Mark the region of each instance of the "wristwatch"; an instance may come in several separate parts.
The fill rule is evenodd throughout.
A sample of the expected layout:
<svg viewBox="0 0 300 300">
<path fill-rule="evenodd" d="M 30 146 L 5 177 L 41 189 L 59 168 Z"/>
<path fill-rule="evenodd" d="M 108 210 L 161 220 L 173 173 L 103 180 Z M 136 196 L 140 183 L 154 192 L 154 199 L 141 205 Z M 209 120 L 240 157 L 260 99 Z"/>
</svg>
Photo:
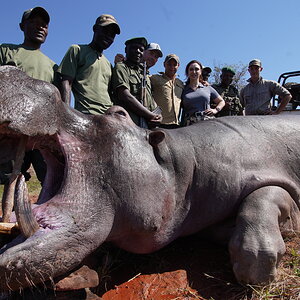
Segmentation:
<svg viewBox="0 0 300 300">
<path fill-rule="evenodd" d="M 216 107 L 216 110 L 219 112 L 222 110 L 218 107 Z"/>
</svg>

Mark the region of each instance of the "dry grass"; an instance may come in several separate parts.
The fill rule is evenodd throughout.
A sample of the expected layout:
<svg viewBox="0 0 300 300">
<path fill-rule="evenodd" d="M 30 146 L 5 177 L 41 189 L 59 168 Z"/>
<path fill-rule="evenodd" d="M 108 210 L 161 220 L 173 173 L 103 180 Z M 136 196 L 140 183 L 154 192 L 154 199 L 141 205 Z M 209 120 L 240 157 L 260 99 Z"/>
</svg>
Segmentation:
<svg viewBox="0 0 300 300">
<path fill-rule="evenodd" d="M 40 192 L 41 188 L 40 184 L 33 169 L 31 168 L 30 167 L 29 171 L 32 177 L 31 177 L 29 181 L 26 182 L 28 188 L 29 194 L 29 198 L 34 202 L 36 201 Z M 2 198 L 4 185 L 0 185 L 0 208 L 1 206 L 1 200 Z"/>
<path fill-rule="evenodd" d="M 99 287 L 94 291 L 101 296 L 108 290 L 141 274 L 163 273 L 169 271 L 183 269 L 187 271 L 190 286 L 197 291 L 200 299 L 215 300 L 255 300 L 278 299 L 293 300 L 300 299 L 300 237 L 294 237 L 286 240 L 287 251 L 282 260 L 279 267 L 277 280 L 268 285 L 262 286 L 241 285 L 236 282 L 232 272 L 232 267 L 230 263 L 228 253 L 226 249 L 218 248 L 214 244 L 210 244 L 206 242 L 200 241 L 195 237 L 188 237 L 175 242 L 163 249 L 155 253 L 147 255 L 136 255 L 116 248 L 111 245 L 105 245 L 98 254 L 100 263 L 98 270 L 101 280 Z"/>
</svg>

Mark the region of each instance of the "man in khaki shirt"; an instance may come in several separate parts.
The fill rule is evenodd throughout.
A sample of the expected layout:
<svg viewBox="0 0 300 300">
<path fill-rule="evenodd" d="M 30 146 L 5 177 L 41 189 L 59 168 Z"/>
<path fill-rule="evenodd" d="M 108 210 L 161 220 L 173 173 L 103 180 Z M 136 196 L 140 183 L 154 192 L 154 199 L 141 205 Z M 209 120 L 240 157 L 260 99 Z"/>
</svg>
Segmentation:
<svg viewBox="0 0 300 300">
<path fill-rule="evenodd" d="M 181 96 L 184 86 L 183 82 L 180 79 L 176 78 L 176 73 L 178 69 L 180 64 L 179 57 L 174 54 L 170 54 L 166 56 L 164 63 L 165 72 L 158 74 L 153 75 L 150 77 L 152 89 L 153 96 L 156 103 L 162 110 L 162 115 L 163 119 L 160 127 L 170 129 L 179 127 L 179 116 L 181 100 Z"/>
<path fill-rule="evenodd" d="M 248 79 L 248 84 L 244 87 L 242 89 L 240 93 L 240 99 L 241 103 L 245 109 L 245 115 L 258 115 L 275 114 L 279 114 L 285 107 L 292 97 L 288 90 L 283 87 L 278 83 L 274 81 L 270 80 L 265 80 L 260 76 L 260 72 L 263 70 L 261 60 L 255 59 L 250 61 L 248 70 L 250 74 L 250 79 Z M 276 111 L 272 111 L 270 103 L 271 100 L 274 95 L 278 95 L 280 97 L 281 101 Z"/>
</svg>

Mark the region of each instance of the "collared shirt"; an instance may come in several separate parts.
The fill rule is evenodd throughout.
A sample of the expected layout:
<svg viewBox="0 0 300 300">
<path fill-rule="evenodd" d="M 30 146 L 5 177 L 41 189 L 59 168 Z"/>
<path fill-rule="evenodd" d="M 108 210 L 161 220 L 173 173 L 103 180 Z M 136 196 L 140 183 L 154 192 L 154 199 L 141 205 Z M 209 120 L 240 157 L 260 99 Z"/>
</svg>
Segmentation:
<svg viewBox="0 0 300 300">
<path fill-rule="evenodd" d="M 238 89 L 234 86 L 230 85 L 227 87 L 222 86 L 221 82 L 220 84 L 213 84 L 212 87 L 218 92 L 225 102 L 225 105 L 223 109 L 216 115 L 217 117 L 221 116 L 238 115 L 242 114 L 243 108 L 240 102 Z"/>
<path fill-rule="evenodd" d="M 218 93 L 213 87 L 209 86 L 205 86 L 200 83 L 195 91 L 188 85 L 186 85 L 183 91 L 182 98 L 182 102 L 185 115 L 190 116 L 194 115 L 196 112 L 200 112 L 204 111 L 209 108 L 210 108 L 210 102 L 214 100 L 219 97 Z"/>
<path fill-rule="evenodd" d="M 146 87 L 144 103 L 143 104 L 141 99 L 142 93 L 142 84 L 144 75 L 143 70 L 143 65 L 139 64 L 140 65 L 133 64 L 128 61 L 120 62 L 116 64 L 113 70 L 113 74 L 112 83 L 113 87 L 114 99 L 115 104 L 122 106 L 128 111 L 133 121 L 137 124 L 139 124 L 139 116 L 132 112 L 121 99 L 118 99 L 116 90 L 120 87 L 124 87 L 129 90 L 130 93 L 149 110 L 153 111 L 157 106 L 154 101 L 151 92 L 151 84 L 148 74 L 146 77 Z"/>
<path fill-rule="evenodd" d="M 261 76 L 256 83 L 252 83 L 248 78 L 248 84 L 241 90 L 240 95 L 241 104 L 244 106 L 246 115 L 257 115 L 264 114 L 270 110 L 270 102 L 273 96 L 276 95 L 283 97 L 290 94 L 288 90 L 283 87 L 278 83 L 274 81 L 263 79 Z"/>
<path fill-rule="evenodd" d="M 75 103 L 75 108 L 85 114 L 103 114 L 108 108 L 112 106 L 112 102 L 110 97 L 111 89 L 112 66 L 103 54 L 99 53 L 88 45 L 72 45 L 65 55 L 59 67 L 58 72 L 63 75 L 73 78 L 72 87 Z"/>
<path fill-rule="evenodd" d="M 184 84 L 179 78 L 171 79 L 165 74 L 163 73 L 161 74 L 157 74 L 150 76 L 151 83 L 154 100 L 158 106 L 162 109 L 162 118 L 163 116 L 162 124 L 175 124 L 179 125 L 179 119 L 178 121 L 179 116 L 181 101 L 181 96 L 184 88 Z"/>
<path fill-rule="evenodd" d="M 54 75 L 56 70 L 58 66 L 49 58 L 38 49 L 33 49 L 22 45 L 8 44 L 2 44 L 0 47 L 0 65 L 12 65 L 18 67 L 29 76 L 33 78 L 49 82 L 54 84 Z"/>
</svg>

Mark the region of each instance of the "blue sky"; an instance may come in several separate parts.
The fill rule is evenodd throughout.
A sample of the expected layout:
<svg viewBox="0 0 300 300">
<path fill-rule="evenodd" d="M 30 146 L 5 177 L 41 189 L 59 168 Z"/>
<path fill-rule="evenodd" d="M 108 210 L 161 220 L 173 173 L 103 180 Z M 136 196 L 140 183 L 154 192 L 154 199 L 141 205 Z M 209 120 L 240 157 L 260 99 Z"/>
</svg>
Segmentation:
<svg viewBox="0 0 300 300">
<path fill-rule="evenodd" d="M 164 54 L 175 53 L 181 58 L 179 73 L 181 80 L 185 79 L 184 70 L 187 63 L 193 59 L 198 59 L 204 64 L 212 67 L 216 64 L 247 64 L 253 57 L 262 59 L 264 69 L 262 75 L 268 79 L 277 80 L 281 73 L 300 69 L 300 42 L 299 38 L 300 22 L 300 0 L 254 0 L 250 1 L 238 0 L 217 0 L 213 1 L 191 0 L 184 1 L 172 0 L 164 0 L 140 1 L 132 0 L 114 1 L 84 0 L 86 1 L 60 0 L 37 1 L 29 0 L 12 0 L 1 3 L 1 16 L 0 20 L 1 36 L 0 43 L 22 43 L 23 35 L 18 26 L 24 10 L 37 6 L 43 6 L 49 12 L 51 19 L 47 41 L 42 47 L 42 51 L 58 64 L 71 44 L 82 44 L 89 43 L 92 38 L 92 27 L 97 17 L 105 12 L 114 15 L 121 27 L 121 34 L 117 36 L 113 45 L 104 52 L 106 56 L 113 64 L 113 59 L 116 53 L 124 53 L 124 41 L 130 38 L 138 36 L 145 36 L 149 42 L 156 42 L 160 44 Z M 151 73 L 155 73 L 163 70 L 163 59 L 160 59 L 156 66 L 152 68 Z"/>
</svg>

